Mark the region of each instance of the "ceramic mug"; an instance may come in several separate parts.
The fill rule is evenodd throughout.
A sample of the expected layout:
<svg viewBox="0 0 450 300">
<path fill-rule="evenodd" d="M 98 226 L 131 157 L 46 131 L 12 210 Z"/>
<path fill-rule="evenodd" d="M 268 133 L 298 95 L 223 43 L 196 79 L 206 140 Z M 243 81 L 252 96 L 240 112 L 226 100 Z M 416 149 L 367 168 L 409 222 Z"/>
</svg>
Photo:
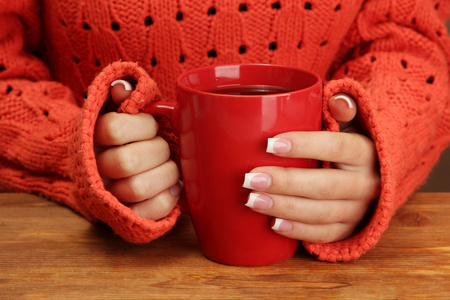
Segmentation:
<svg viewBox="0 0 450 300">
<path fill-rule="evenodd" d="M 321 131 L 322 95 L 322 82 L 319 76 L 311 72 L 293 67 L 264 64 L 234 64 L 202 67 L 186 72 L 177 78 L 177 102 L 155 102 L 144 108 L 143 112 L 167 117 L 179 139 L 180 160 L 185 194 L 193 224 L 202 250 L 205 256 L 216 262 L 232 265 L 253 266 L 272 264 L 288 259 L 296 252 L 298 241 L 284 237 L 274 232 L 271 228 L 272 217 L 257 213 L 245 206 L 250 191 L 242 187 L 244 180 L 244 174 L 258 166 L 273 166 L 307 168 L 317 168 L 317 161 L 305 159 L 282 158 L 266 152 L 267 139 L 284 132 L 293 131 Z"/>
</svg>

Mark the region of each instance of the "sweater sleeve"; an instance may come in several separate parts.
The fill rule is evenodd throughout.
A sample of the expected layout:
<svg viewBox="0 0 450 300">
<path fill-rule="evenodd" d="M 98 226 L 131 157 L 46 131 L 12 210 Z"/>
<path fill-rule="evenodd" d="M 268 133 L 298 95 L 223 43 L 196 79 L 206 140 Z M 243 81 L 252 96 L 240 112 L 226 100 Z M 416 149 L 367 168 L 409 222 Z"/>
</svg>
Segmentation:
<svg viewBox="0 0 450 300">
<path fill-rule="evenodd" d="M 81 111 L 71 93 L 67 88 L 58 83 L 50 81 L 51 77 L 49 72 L 44 63 L 28 53 L 35 51 L 39 42 L 40 26 L 37 1 L 19 1 L 2 4 L 0 16 L 0 186 L 1 190 L 31 192 L 41 194 L 61 202 L 68 204 L 68 187 L 70 183 L 68 172 L 67 142 L 70 135 L 72 125 L 75 118 Z"/>
<path fill-rule="evenodd" d="M 19 0 L 1 4 L 0 13 L 0 191 L 7 191 L 35 193 L 69 206 L 92 221 L 103 221 L 109 225 L 127 241 L 141 243 L 150 241 L 166 233 L 174 224 L 180 212 L 177 206 L 166 218 L 156 221 L 151 221 L 139 217 L 130 209 L 122 204 L 110 193 L 105 189 L 97 170 L 93 144 L 93 133 L 96 119 L 102 106 L 107 99 L 111 82 L 124 76 L 133 77 L 138 83 L 138 88 L 131 98 L 123 104 L 122 111 L 135 113 L 150 100 L 158 100 L 159 93 L 153 80 L 140 68 L 135 64 L 118 62 L 107 67 L 99 74 L 90 87 L 87 100 L 80 107 L 69 88 L 57 82 L 51 81 L 50 72 L 43 62 L 33 55 L 40 41 L 40 32 L 39 1 Z"/>
<path fill-rule="evenodd" d="M 324 119 L 326 127 L 330 130 L 338 130 L 338 124 L 332 119 L 327 107 L 329 97 L 338 92 L 345 92 L 353 96 L 358 103 L 358 111 L 362 125 L 375 143 L 378 155 L 382 185 L 381 194 L 368 214 L 367 219 L 349 239 L 329 244 L 304 243 L 308 251 L 322 260 L 335 261 L 346 261 L 357 258 L 376 244 L 385 230 L 396 211 L 426 179 L 428 174 L 439 158 L 441 152 L 450 144 L 450 100 L 449 81 L 450 41 L 444 23 L 450 12 L 449 2 L 434 5 L 433 1 L 415 0 L 379 1 L 367 1 L 348 34 L 338 69 L 332 74 L 333 80 L 328 83 L 324 90 Z"/>
</svg>

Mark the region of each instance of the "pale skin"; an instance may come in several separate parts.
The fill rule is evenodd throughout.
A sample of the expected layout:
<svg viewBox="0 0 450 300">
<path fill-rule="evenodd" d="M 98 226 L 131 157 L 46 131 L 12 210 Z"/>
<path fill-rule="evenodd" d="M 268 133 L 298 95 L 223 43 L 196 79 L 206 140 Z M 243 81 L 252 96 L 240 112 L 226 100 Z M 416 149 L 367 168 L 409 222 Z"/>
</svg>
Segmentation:
<svg viewBox="0 0 450 300">
<path fill-rule="evenodd" d="M 254 211 L 274 217 L 273 230 L 281 235 L 304 241 L 323 243 L 342 240 L 350 236 L 361 222 L 372 202 L 380 195 L 380 177 L 377 166 L 377 157 L 374 143 L 367 137 L 359 132 L 358 127 L 351 122 L 357 114 L 356 102 L 349 96 L 344 94 L 336 94 L 329 99 L 330 112 L 340 124 L 342 132 L 287 132 L 274 137 L 273 155 L 295 158 L 309 158 L 333 162 L 333 169 L 309 169 L 270 167 L 259 167 L 249 171 L 253 180 L 245 186 L 251 192 L 246 206 Z M 109 112 L 99 117 L 95 131 L 95 144 L 103 149 L 97 155 L 98 169 L 108 188 L 120 201 L 130 206 L 137 215 L 150 220 L 160 219 L 168 215 L 178 201 L 182 188 L 178 182 L 179 174 L 176 164 L 170 158 L 170 152 L 167 142 L 157 135 L 158 125 L 152 115 L 144 114 L 129 115 L 121 113 Z M 111 89 L 111 97 L 116 104 L 121 104 L 131 93 L 121 84 L 116 84 Z"/>
</svg>

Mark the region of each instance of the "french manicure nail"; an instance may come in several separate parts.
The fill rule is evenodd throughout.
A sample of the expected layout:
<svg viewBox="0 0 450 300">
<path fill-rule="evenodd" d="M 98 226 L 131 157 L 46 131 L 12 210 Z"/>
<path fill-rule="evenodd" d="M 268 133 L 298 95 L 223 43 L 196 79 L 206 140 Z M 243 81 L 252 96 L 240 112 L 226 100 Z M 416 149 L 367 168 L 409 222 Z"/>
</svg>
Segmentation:
<svg viewBox="0 0 450 300">
<path fill-rule="evenodd" d="M 116 80 L 111 83 L 111 86 L 115 86 L 116 84 L 120 83 L 124 85 L 125 90 L 130 91 L 132 90 L 132 86 L 131 85 L 128 81 L 122 80 Z"/>
<path fill-rule="evenodd" d="M 272 200 L 269 196 L 260 194 L 252 193 L 250 193 L 247 203 L 245 205 L 248 207 L 257 209 L 266 210 L 272 208 L 273 204 Z"/>
<path fill-rule="evenodd" d="M 292 228 L 292 223 L 283 219 L 279 218 L 276 218 L 272 227 L 273 230 L 281 232 L 286 232 L 291 230 Z"/>
<path fill-rule="evenodd" d="M 344 94 L 340 94 L 334 97 L 335 100 L 341 99 L 345 101 L 350 109 L 353 108 L 353 104 L 349 96 L 348 96 Z"/>
<path fill-rule="evenodd" d="M 245 188 L 252 189 L 261 190 L 265 189 L 271 185 L 271 179 L 270 175 L 263 173 L 246 173 L 244 182 L 243 187 Z"/>
<path fill-rule="evenodd" d="M 268 153 L 272 153 L 281 154 L 289 152 L 292 148 L 291 142 L 289 140 L 282 138 L 268 138 L 268 140 L 266 152 Z"/>
</svg>

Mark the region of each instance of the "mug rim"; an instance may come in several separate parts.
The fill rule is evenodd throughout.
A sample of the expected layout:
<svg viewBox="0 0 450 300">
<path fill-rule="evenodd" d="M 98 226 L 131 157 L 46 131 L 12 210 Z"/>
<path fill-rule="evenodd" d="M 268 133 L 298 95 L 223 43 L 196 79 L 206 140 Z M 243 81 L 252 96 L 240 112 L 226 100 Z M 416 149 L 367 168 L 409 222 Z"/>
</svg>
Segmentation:
<svg viewBox="0 0 450 300">
<path fill-rule="evenodd" d="M 208 95 L 213 95 L 217 97 L 235 98 L 236 97 L 240 98 L 245 97 L 245 98 L 258 97 L 272 97 L 275 95 L 279 96 L 295 94 L 300 93 L 307 93 L 311 90 L 316 89 L 322 85 L 322 78 L 316 73 L 312 71 L 302 68 L 285 65 L 262 63 L 233 63 L 229 64 L 219 64 L 209 65 L 191 69 L 184 72 L 178 76 L 176 81 L 177 87 L 189 92 L 194 93 Z M 295 89 L 291 91 L 271 94 L 257 95 L 241 95 L 227 94 L 215 93 L 199 89 L 194 88 L 186 85 L 181 82 L 183 78 L 191 74 L 203 71 L 207 69 L 215 68 L 220 67 L 230 67 L 233 66 L 251 66 L 267 68 L 276 68 L 289 69 L 305 73 L 309 75 L 315 79 L 314 83 L 304 88 L 299 89 Z"/>
</svg>

